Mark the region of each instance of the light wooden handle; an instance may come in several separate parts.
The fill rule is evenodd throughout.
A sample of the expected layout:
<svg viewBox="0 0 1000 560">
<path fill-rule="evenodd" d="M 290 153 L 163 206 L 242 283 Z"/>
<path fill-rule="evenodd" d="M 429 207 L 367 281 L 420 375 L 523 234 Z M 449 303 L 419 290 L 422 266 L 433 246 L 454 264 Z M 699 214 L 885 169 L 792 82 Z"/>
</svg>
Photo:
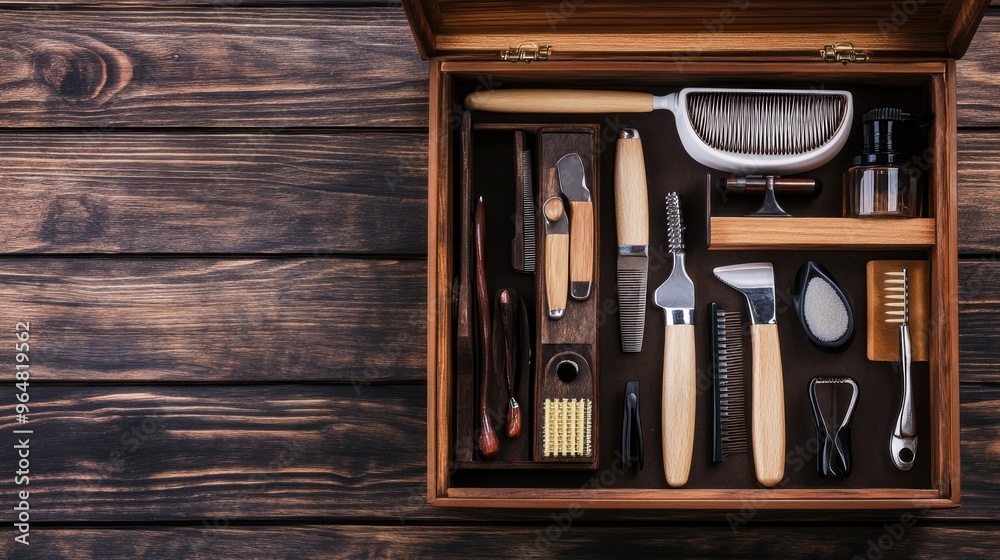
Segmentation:
<svg viewBox="0 0 1000 560">
<path fill-rule="evenodd" d="M 663 409 L 662 422 L 662 435 L 665 477 L 670 487 L 681 487 L 688 481 L 692 459 L 695 425 L 696 397 L 695 334 L 694 325 L 667 325 L 665 332 L 662 396 Z"/>
<path fill-rule="evenodd" d="M 563 234 L 547 234 L 545 244 L 545 257 L 546 291 L 551 318 L 561 318 L 562 312 L 555 316 L 551 314 L 552 310 L 565 310 L 567 301 L 568 279 L 569 235 Z"/>
<path fill-rule="evenodd" d="M 645 166 L 641 138 L 629 138 L 617 140 L 617 147 L 615 177 L 615 204 L 618 245 L 647 246 L 649 233 L 648 218 L 649 214 Z"/>
<path fill-rule="evenodd" d="M 777 325 L 772 324 L 751 325 L 752 351 L 752 438 L 755 470 L 758 481 L 765 486 L 773 486 L 779 483 L 784 476 L 785 454 L 785 422 L 783 388 L 783 378 Z"/>
<path fill-rule="evenodd" d="M 619 113 L 649 112 L 653 110 L 653 96 L 649 93 L 575 90 L 485 90 L 472 93 L 466 97 L 465 104 L 470 109 L 483 111 L 513 113 Z"/>
<path fill-rule="evenodd" d="M 594 225 L 593 208 L 592 202 L 570 201 L 570 269 L 569 278 L 571 283 L 591 283 L 593 279 Z M 589 298 L 589 288 L 587 292 Z"/>
</svg>

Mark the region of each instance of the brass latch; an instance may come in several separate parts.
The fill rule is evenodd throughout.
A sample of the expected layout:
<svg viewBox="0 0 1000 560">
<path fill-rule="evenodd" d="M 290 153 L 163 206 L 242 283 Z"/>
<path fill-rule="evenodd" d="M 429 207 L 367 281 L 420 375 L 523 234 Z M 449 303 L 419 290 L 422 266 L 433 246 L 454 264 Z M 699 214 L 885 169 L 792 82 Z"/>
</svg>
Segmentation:
<svg viewBox="0 0 1000 560">
<path fill-rule="evenodd" d="M 536 43 L 530 42 L 526 42 L 514 47 L 510 47 L 501 51 L 500 56 L 502 60 L 512 62 L 524 62 L 529 63 L 533 61 L 538 61 L 547 60 L 551 51 L 551 46 L 548 45 L 540 46 Z"/>
<path fill-rule="evenodd" d="M 867 51 L 856 50 L 851 43 L 838 43 L 838 44 L 826 46 L 819 52 L 826 62 L 840 62 L 846 65 L 849 62 L 863 62 L 868 61 L 871 57 L 871 53 Z"/>
</svg>

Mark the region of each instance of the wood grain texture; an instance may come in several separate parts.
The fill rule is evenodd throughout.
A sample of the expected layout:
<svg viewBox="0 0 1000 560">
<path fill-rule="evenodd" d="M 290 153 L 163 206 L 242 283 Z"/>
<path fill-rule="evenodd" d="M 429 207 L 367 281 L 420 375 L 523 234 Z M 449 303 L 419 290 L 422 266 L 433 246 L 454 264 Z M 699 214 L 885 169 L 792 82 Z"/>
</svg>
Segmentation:
<svg viewBox="0 0 1000 560">
<path fill-rule="evenodd" d="M 785 414 L 782 365 L 777 327 L 775 324 L 752 324 L 750 328 L 751 336 L 752 379 L 751 384 L 751 406 L 752 418 L 750 427 L 755 471 L 758 482 L 770 488 L 780 482 L 784 475 L 786 445 L 785 440 Z"/>
<path fill-rule="evenodd" d="M 783 249 L 808 248 L 850 247 L 865 249 L 893 247 L 904 248 L 927 248 L 935 243 L 935 220 L 931 218 L 917 218 L 902 220 L 884 220 L 865 218 L 769 217 L 712 217 L 710 225 L 710 249 L 715 250 L 740 249 L 770 249 L 780 245 Z M 753 236 L 745 235 L 748 230 L 755 231 Z"/>
<path fill-rule="evenodd" d="M 235 520 L 322 516 L 339 518 L 406 515 L 426 510 L 423 500 L 409 500 L 409 493 L 422 493 L 425 482 L 423 386 L 363 387 L 359 391 L 350 385 L 194 386 L 154 388 L 121 384 L 109 387 L 60 387 L 32 384 L 30 426 L 35 432 L 30 461 L 46 474 L 30 479 L 31 496 L 40 507 L 31 514 L 31 521 L 155 520 L 207 520 L 215 527 Z M 12 444 L 13 417 L 3 419 L 4 442 Z M 13 491 L 12 481 L 3 481 L 4 488 Z"/>
<path fill-rule="evenodd" d="M 556 6 L 512 0 L 481 1 L 474 9 L 462 0 L 437 0 L 423 3 L 438 16 L 437 33 L 460 34 L 511 32 L 537 33 L 556 30 L 567 33 L 590 34 L 604 31 L 628 33 L 665 33 L 681 31 L 700 31 L 724 29 L 727 33 L 746 32 L 772 32 L 777 28 L 790 35 L 804 31 L 815 30 L 832 34 L 872 29 L 885 31 L 886 40 L 895 39 L 891 35 L 947 33 L 955 21 L 955 10 L 950 8 L 960 0 L 928 0 L 905 13 L 905 25 L 892 25 L 894 2 L 890 0 L 870 1 L 856 0 L 839 2 L 835 5 L 812 3 L 790 10 L 787 2 L 758 0 L 749 4 L 727 0 L 708 0 L 696 4 L 685 2 L 663 2 L 655 3 L 591 0 L 585 3 Z M 709 27 L 709 22 L 714 22 L 717 27 Z"/>
<path fill-rule="evenodd" d="M 1000 105 L 997 101 L 997 92 L 1000 87 L 1000 75 L 997 71 L 996 53 L 1000 51 L 1000 11 L 991 8 L 983 19 L 966 55 L 957 64 L 958 123 L 960 127 L 993 127 L 1000 126 Z"/>
<path fill-rule="evenodd" d="M 400 314 L 423 313 L 421 288 L 426 282 L 426 265 L 420 262 L 325 259 L 228 260 L 222 259 L 53 259 L 11 258 L 0 261 L 0 298 L 4 303 L 4 320 L 37 320 L 46 339 L 38 349 L 47 367 L 40 374 L 45 380 L 72 381 L 126 379 L 148 381 L 219 381 L 232 379 L 345 380 L 359 377 L 384 381 L 413 381 L 425 379 L 422 323 L 405 331 L 392 328 Z M 1000 342 L 995 326 L 1000 319 L 1000 263 L 993 261 L 962 261 L 959 274 L 961 378 L 967 382 L 999 382 L 994 350 Z M 282 323 L 279 338 L 264 323 L 287 316 L 308 319 L 305 324 Z M 257 357 L 282 357 L 270 371 L 255 367 Z M 392 305 L 397 316 L 384 315 L 378 308 Z M 287 354 L 281 351 L 282 344 L 297 349 Z M 337 349 L 337 341 L 344 341 L 343 353 Z M 139 312 L 154 313 L 151 317 L 135 315 Z"/>
<path fill-rule="evenodd" d="M 283 135 L 266 128 L 251 134 L 215 135 L 134 134 L 97 131 L 40 135 L 0 134 L 0 198 L 10 201 L 0 209 L 0 253 L 311 253 L 426 254 L 426 242 L 418 233 L 426 230 L 426 136 L 417 134 L 359 133 L 324 135 Z"/>
<path fill-rule="evenodd" d="M 510 526 L 409 526 L 297 524 L 293 526 L 173 527 L 122 528 L 36 529 L 31 532 L 32 554 L 52 560 L 71 560 L 104 556 L 113 549 L 117 556 L 137 559 L 170 558 L 229 560 L 314 560 L 334 558 L 364 558 L 407 559 L 411 558 L 466 559 L 472 549 L 478 558 L 549 558 L 553 557 L 592 558 L 649 558 L 664 557 L 711 559 L 754 558 L 781 558 L 807 560 L 818 558 L 866 558 L 871 547 L 873 558 L 944 559 L 988 558 L 1000 544 L 996 525 L 966 526 L 934 526 L 915 521 L 910 515 L 899 514 L 886 520 L 835 527 L 781 527 L 779 540 L 774 527 L 749 525 L 734 531 L 724 524 L 708 526 L 634 527 L 595 527 L 585 524 L 565 529 L 546 524 Z M 10 538 L 0 544 L 0 552 L 15 552 Z"/>
<path fill-rule="evenodd" d="M 241 7 L 290 5 L 288 6 L 309 5 L 326 6 L 344 4 L 353 6 L 362 5 L 369 5 L 375 7 L 381 7 L 394 4 L 393 0 L 0 0 L 0 8 L 47 8 L 57 10 L 65 7 L 106 8 L 112 9 L 139 8 L 151 8 L 204 7 L 212 8 L 219 11 L 230 10 Z"/>
<path fill-rule="evenodd" d="M 179 9 L 164 13 L 129 12 L 75 12 L 72 20 L 60 17 L 60 11 L 8 11 L 0 14 L 0 30 L 5 39 L 0 45 L 9 68 L 0 80 L 5 95 L 0 96 L 0 126 L 254 126 L 426 126 L 426 64 L 420 61 L 407 24 L 399 8 L 316 8 L 234 10 L 228 9 L 197 11 Z M 967 56 L 959 62 L 959 125 L 964 126 L 995 126 L 1000 124 L 1000 110 L 993 101 L 998 79 L 992 69 L 992 54 L 1000 48 L 1000 17 L 994 9 L 986 15 Z"/>
<path fill-rule="evenodd" d="M 911 338 L 911 361 L 928 361 L 930 357 L 930 339 L 935 325 L 929 318 L 931 314 L 931 274 L 927 260 L 881 260 L 868 262 L 866 269 L 867 332 L 865 337 L 868 359 L 873 361 L 898 362 L 900 358 L 900 344 L 899 323 L 887 323 L 888 301 L 886 286 L 886 273 L 897 273 L 907 268 L 907 296 L 908 326 Z"/>
<path fill-rule="evenodd" d="M 959 249 L 961 255 L 988 255 L 1000 253 L 1000 132 L 964 130 L 958 134 L 959 220 Z"/>
<path fill-rule="evenodd" d="M 614 188 L 615 196 L 615 218 L 618 245 L 648 246 L 649 242 L 649 215 L 647 179 L 642 141 L 638 136 L 638 132 L 633 130 L 636 137 L 618 139 L 615 148 L 616 154 Z"/>
<path fill-rule="evenodd" d="M 686 485 L 690 473 L 695 434 L 697 384 L 695 334 L 695 325 L 672 325 L 665 328 L 661 400 L 662 412 L 662 447 L 665 479 L 671 487 L 677 488 Z"/>
<path fill-rule="evenodd" d="M 0 12 L 0 59 L 5 61 L 0 83 L 0 127 L 83 126 L 87 127 L 180 126 L 300 127 L 307 126 L 427 126 L 427 66 L 420 61 L 400 8 L 274 8 L 272 9 L 76 11 L 69 18 L 59 11 L 16 10 Z"/>
<path fill-rule="evenodd" d="M 351 385 L 191 385 L 172 388 L 122 384 L 104 387 L 32 385 L 30 423 L 38 439 L 30 457 L 42 472 L 29 486 L 40 507 L 32 512 L 32 521 L 88 522 L 103 521 L 207 521 L 213 526 L 254 519 L 293 520 L 307 518 L 335 521 L 367 519 L 394 525 L 436 520 L 552 523 L 551 511 L 478 511 L 431 507 L 426 504 L 425 389 L 422 385 L 366 386 L 357 391 Z M 997 501 L 997 466 L 1000 462 L 1000 427 L 994 419 L 1000 403 L 1000 388 L 992 385 L 964 385 L 962 391 L 962 508 L 928 512 L 925 517 L 954 520 L 1000 519 L 1000 505 Z M 582 523 L 609 521 L 680 520 L 727 524 L 729 519 L 719 512 L 585 511 L 578 517 Z M 893 512 L 764 512 L 749 504 L 746 527 L 769 521 L 846 521 L 854 519 L 892 520 Z M 13 418 L 7 416 L 0 425 L 4 445 L 13 445 Z M 9 479 L 0 488 L 13 491 Z"/>
<path fill-rule="evenodd" d="M 426 227 L 426 136 L 418 134 L 283 135 L 269 128 L 242 135 L 208 135 L 132 134 L 96 129 L 75 133 L 31 135 L 0 134 L 0 195 L 20 202 L 0 207 L 0 251 L 42 253 L 51 252 L 352 252 L 422 254 L 427 250 L 422 237 Z M 1000 137 L 996 132 L 963 130 L 959 134 L 960 251 L 964 255 L 994 254 L 1000 245 Z M 371 151 L 368 142 L 375 140 L 382 149 Z"/>
<path fill-rule="evenodd" d="M 422 287 L 426 266 L 423 262 L 335 259 L 97 259 L 79 258 L 51 259 L 11 258 L 0 260 L 0 322 L 11 328 L 16 321 L 31 321 L 33 372 L 36 380 L 109 381 L 150 380 L 198 382 L 228 380 L 264 382 L 318 380 L 345 382 L 360 387 L 376 381 L 424 380 L 426 311 Z"/>
<path fill-rule="evenodd" d="M 584 300 L 591 296 L 594 277 L 594 255 L 599 249 L 594 243 L 594 211 L 594 204 L 591 202 L 571 201 L 569 203 L 570 239 L 570 256 L 569 277 L 571 288 L 571 296 L 577 300 Z"/>
<path fill-rule="evenodd" d="M 472 110 L 509 113 L 546 113 L 582 113 L 586 114 L 610 112 L 648 112 L 653 110 L 653 98 L 651 94 L 642 92 L 554 90 L 485 90 L 475 92 L 466 97 L 465 103 Z"/>
<path fill-rule="evenodd" d="M 567 304 L 567 296 L 569 284 L 569 234 L 546 234 L 544 246 L 544 261 L 548 316 L 553 319 L 559 319 L 563 317 Z"/>
<path fill-rule="evenodd" d="M 315 252 L 353 252 L 424 253 L 426 162 L 426 136 L 419 134 L 284 135 L 266 128 L 247 135 L 209 135 L 129 134 L 97 130 L 29 136 L 0 133 L 0 194 L 19 203 L 0 207 L 0 248 L 4 252 Z M 960 251 L 964 255 L 994 254 L 1000 243 L 1000 147 L 1000 133 L 964 129 L 959 134 Z M 358 223 L 366 206 L 373 209 L 364 228 Z M 374 139 L 383 149 L 372 152 L 366 143 Z"/>
<path fill-rule="evenodd" d="M 898 513 L 867 514 L 873 523 L 855 522 L 856 513 L 795 515 L 754 512 L 735 534 L 722 513 L 584 512 L 579 525 L 539 544 L 536 539 L 554 524 L 549 512 L 474 512 L 426 507 L 425 390 L 421 385 L 371 386 L 369 381 L 422 381 L 424 377 L 424 321 L 400 331 L 397 318 L 370 314 L 384 303 L 403 307 L 423 319 L 424 263 L 327 259 L 247 260 L 0 259 L 3 315 L 29 309 L 60 329 L 40 340 L 41 378 L 64 380 L 220 381 L 335 380 L 341 385 L 31 386 L 41 437 L 38 520 L 61 522 L 183 520 L 198 528 L 33 528 L 33 555 L 46 558 L 123 557 L 227 558 L 428 557 L 506 556 L 660 556 L 667 550 L 683 557 L 865 557 L 870 541 L 892 536 L 890 558 L 988 557 L 997 549 L 997 519 L 1000 387 L 969 382 L 996 382 L 999 270 L 993 258 L 960 264 L 963 508 L 928 514 L 949 524 L 922 521 L 898 539 L 883 524 L 901 521 Z M 0 11 L 0 127 L 81 126 L 83 134 L 114 132 L 114 127 L 201 126 L 245 127 L 248 134 L 282 135 L 287 127 L 426 126 L 426 73 L 399 10 L 339 8 L 236 9 L 214 0 L 163 0 L 162 7 L 210 3 L 214 9 L 57 12 Z M 353 221 L 336 234 L 322 227 L 322 215 L 338 219 L 363 203 L 416 212 L 422 170 L 407 157 L 400 174 L 405 195 L 381 193 L 382 156 L 394 165 L 402 150 L 421 151 L 419 144 L 379 146 L 367 163 L 352 143 L 302 144 L 302 138 L 277 139 L 261 154 L 244 159 L 223 139 L 221 153 L 192 155 L 199 147 L 165 130 L 129 146 L 126 138 L 95 149 L 63 149 L 47 135 L 11 137 L 0 152 L 34 146 L 21 160 L 0 164 L 0 188 L 34 206 L 0 209 L 0 251 L 58 252 L 187 251 L 309 252 L 307 233 L 321 236 L 324 251 L 421 253 L 425 232 L 416 219 L 374 238 Z M 1000 49 L 1000 14 L 991 10 L 959 71 L 961 250 L 967 256 L 1000 253 L 995 200 L 1000 134 L 968 128 L 1000 126 L 995 55 Z M 175 150 L 194 162 L 188 176 L 199 186 L 211 178 L 230 206 L 213 206 L 226 220 L 243 219 L 241 233 L 209 226 L 210 210 L 188 203 L 184 163 Z M 18 231 L 12 222 L 43 223 L 42 208 L 55 210 L 56 238 Z M 64 4 L 155 8 L 149 0 L 67 0 Z M 255 223 L 240 211 L 252 207 L 240 195 L 271 202 L 252 206 L 274 220 Z M 275 520 L 283 526 L 224 527 L 239 519 Z M 198 231 L 186 236 L 177 225 L 185 211 Z M 19 553 L 9 538 L 0 542 L 3 558 Z M 337 525 L 298 525 L 302 518 L 326 519 Z M 106 224 L 99 235 L 83 239 L 91 223 Z M 53 3 L 0 0 L 1 7 Z M 376 369 L 357 371 L 373 350 Z M 385 243 L 373 249 L 353 248 L 372 238 Z M 87 207 L 78 193 L 106 199 Z M 8 183 L 11 162 L 22 189 Z M 661 520 L 687 521 L 664 532 Z M 220 249 L 203 248 L 197 240 L 214 242 Z M 225 528 L 203 530 L 202 520 Z M 295 169 L 276 166 L 293 158 Z M 106 212 L 88 220 L 92 207 Z M 278 223 L 282 212 L 295 224 Z"/>
<path fill-rule="evenodd" d="M 997 367 L 997 348 L 1000 348 L 1000 331 L 996 328 L 1000 320 L 1000 265 L 995 257 L 980 261 L 959 261 L 959 335 L 960 377 L 963 382 L 1000 382 L 1000 372 Z"/>
</svg>

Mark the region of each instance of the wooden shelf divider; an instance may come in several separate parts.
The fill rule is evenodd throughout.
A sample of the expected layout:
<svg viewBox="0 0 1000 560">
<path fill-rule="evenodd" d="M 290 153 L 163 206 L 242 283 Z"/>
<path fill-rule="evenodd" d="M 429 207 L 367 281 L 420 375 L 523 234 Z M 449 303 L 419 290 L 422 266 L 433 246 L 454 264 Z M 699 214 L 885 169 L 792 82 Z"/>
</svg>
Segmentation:
<svg viewBox="0 0 1000 560">
<path fill-rule="evenodd" d="M 757 249 L 851 249 L 929 248 L 935 244 L 935 218 L 893 219 L 848 218 L 841 217 L 819 218 L 745 217 L 710 217 L 708 236 L 710 250 Z"/>
</svg>

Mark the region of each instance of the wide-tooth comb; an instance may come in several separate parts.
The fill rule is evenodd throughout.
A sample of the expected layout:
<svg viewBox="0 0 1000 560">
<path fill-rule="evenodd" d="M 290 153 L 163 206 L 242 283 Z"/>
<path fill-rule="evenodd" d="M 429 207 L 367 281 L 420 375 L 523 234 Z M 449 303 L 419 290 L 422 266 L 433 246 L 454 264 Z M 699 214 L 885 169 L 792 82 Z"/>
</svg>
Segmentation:
<svg viewBox="0 0 1000 560">
<path fill-rule="evenodd" d="M 714 412 L 713 419 L 714 436 L 713 441 L 713 462 L 722 462 L 728 454 L 748 452 L 748 443 L 745 406 L 744 370 L 742 335 L 742 325 L 739 312 L 728 312 L 717 308 L 717 304 L 712 303 L 710 312 L 712 321 L 713 349 L 712 355 L 714 388 L 713 395 Z"/>
<path fill-rule="evenodd" d="M 536 214 L 534 201 L 531 151 L 521 151 L 522 169 L 522 205 L 523 227 L 524 259 L 524 272 L 535 272 L 536 252 Z"/>
<path fill-rule="evenodd" d="M 830 141 L 842 124 L 848 108 L 849 99 L 839 94 L 830 94 L 778 92 L 726 92 L 700 91 L 687 94 L 687 108 L 694 131 L 702 141 L 713 148 L 736 154 L 789 155 L 805 153 L 818 148 Z"/>
<path fill-rule="evenodd" d="M 579 113 L 671 111 L 684 150 L 700 164 L 717 170 L 744 175 L 791 175 L 820 167 L 835 157 L 847 143 L 853 119 L 853 95 L 844 90 L 815 90 L 686 88 L 660 97 L 640 92 L 614 92 L 587 90 L 517 90 L 495 89 L 473 92 L 465 99 L 469 109 L 515 113 Z"/>
<path fill-rule="evenodd" d="M 908 272 L 905 268 L 900 271 L 894 271 L 886 272 L 885 286 L 884 286 L 886 302 L 886 314 L 889 316 L 884 320 L 888 323 L 897 324 L 907 324 L 909 311 L 908 304 Z"/>
</svg>

